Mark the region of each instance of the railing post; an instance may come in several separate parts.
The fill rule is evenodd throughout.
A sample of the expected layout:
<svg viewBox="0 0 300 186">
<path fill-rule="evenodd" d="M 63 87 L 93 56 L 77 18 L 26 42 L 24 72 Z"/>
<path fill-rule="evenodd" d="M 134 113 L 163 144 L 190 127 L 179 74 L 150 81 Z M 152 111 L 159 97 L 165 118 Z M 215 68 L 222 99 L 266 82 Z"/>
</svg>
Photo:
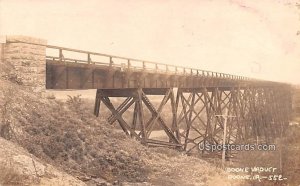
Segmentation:
<svg viewBox="0 0 300 186">
<path fill-rule="evenodd" d="M 92 63 L 91 62 L 90 52 L 89 54 L 88 52 L 88 64 Z"/>
<path fill-rule="evenodd" d="M 109 66 L 112 67 L 113 65 L 113 61 L 111 55 L 109 58 Z"/>
<path fill-rule="evenodd" d="M 130 60 L 128 58 L 127 64 L 127 68 L 130 69 L 131 65 Z"/>
<path fill-rule="evenodd" d="M 62 49 L 59 49 L 59 58 L 60 62 L 62 62 L 63 56 Z"/>
</svg>

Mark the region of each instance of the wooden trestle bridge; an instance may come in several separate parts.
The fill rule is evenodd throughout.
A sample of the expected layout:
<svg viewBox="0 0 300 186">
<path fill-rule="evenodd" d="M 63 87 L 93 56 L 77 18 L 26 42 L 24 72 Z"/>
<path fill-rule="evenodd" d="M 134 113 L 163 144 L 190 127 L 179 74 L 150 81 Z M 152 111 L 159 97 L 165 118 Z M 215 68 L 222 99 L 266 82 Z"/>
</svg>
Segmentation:
<svg viewBox="0 0 300 186">
<path fill-rule="evenodd" d="M 228 117 L 227 126 L 226 144 L 239 143 L 252 139 L 259 139 L 269 143 L 284 132 L 288 125 L 291 108 L 291 87 L 287 84 L 248 78 L 246 77 L 164 64 L 135 59 L 97 53 L 54 46 L 46 45 L 47 49 L 46 60 L 46 89 L 97 89 L 94 112 L 95 116 L 99 116 L 101 102 L 108 108 L 111 114 L 107 119 L 110 124 L 117 122 L 125 133 L 147 145 L 166 146 L 177 148 L 189 152 L 198 149 L 199 144 L 222 144 L 224 118 L 215 116 L 224 114 L 224 110 L 228 109 L 228 114 L 236 117 Z M 152 138 L 152 132 L 158 130 L 163 131 L 166 137 L 165 139 Z M 118 101 L 114 103 L 112 97 L 123 97 L 123 102 Z M 158 103 L 159 94 L 163 101 Z M 76 57 L 66 57 L 68 53 Z M 132 117 L 123 116 L 127 114 Z"/>
</svg>

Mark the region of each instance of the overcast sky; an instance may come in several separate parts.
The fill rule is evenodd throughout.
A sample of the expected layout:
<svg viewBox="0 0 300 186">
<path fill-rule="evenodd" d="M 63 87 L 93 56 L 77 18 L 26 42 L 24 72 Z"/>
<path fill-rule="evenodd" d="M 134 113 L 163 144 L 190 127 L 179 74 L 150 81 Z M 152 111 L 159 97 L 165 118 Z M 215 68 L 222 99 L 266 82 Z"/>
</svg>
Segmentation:
<svg viewBox="0 0 300 186">
<path fill-rule="evenodd" d="M 105 1 L 93 0 L 78 1 L 70 0 L 0 0 L 0 35 L 25 35 L 47 39 L 49 44 L 123 56 L 203 69 L 277 81 L 296 83 L 300 84 L 300 10 L 296 5 L 296 0 L 250 0 L 246 1 L 236 0 L 190 0 L 185 1 L 151 0 L 109 0 Z"/>
</svg>

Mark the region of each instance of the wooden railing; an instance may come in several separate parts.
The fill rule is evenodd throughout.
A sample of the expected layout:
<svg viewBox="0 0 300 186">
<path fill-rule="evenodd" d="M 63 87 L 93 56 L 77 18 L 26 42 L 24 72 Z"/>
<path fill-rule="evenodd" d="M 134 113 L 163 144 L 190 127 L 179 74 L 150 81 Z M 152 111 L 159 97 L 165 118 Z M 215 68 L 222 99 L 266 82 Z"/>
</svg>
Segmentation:
<svg viewBox="0 0 300 186">
<path fill-rule="evenodd" d="M 16 43 L 21 43 L 35 45 L 44 46 L 48 49 L 57 50 L 57 56 L 46 55 L 46 59 L 49 60 L 63 62 L 69 62 L 89 64 L 98 65 L 104 65 L 113 67 L 117 67 L 125 69 L 134 70 L 139 70 L 152 71 L 160 73 L 169 73 L 181 75 L 195 76 L 210 77 L 221 78 L 235 80 L 258 80 L 252 78 L 224 73 L 217 72 L 191 68 L 187 67 L 173 65 L 143 60 L 137 59 L 118 56 L 81 50 L 62 47 L 51 45 L 46 45 L 24 42 L 19 41 Z M 64 52 L 70 52 L 75 53 L 82 54 L 86 55 L 86 60 L 81 59 L 64 57 Z M 104 62 L 93 60 L 93 56 L 99 56 L 107 58 L 109 62 Z M 113 62 L 116 60 L 122 60 L 126 62 L 119 64 Z"/>
</svg>

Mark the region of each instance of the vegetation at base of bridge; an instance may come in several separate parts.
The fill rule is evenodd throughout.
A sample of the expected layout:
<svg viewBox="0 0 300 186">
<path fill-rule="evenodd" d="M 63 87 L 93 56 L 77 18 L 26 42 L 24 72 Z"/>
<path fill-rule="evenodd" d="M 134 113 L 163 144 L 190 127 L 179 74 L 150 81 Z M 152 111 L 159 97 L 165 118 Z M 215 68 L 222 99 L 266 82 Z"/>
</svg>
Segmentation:
<svg viewBox="0 0 300 186">
<path fill-rule="evenodd" d="M 283 175 L 281 176 L 288 179 L 284 181 L 274 181 L 264 180 L 259 184 L 266 186 L 272 186 L 276 184 L 279 185 L 296 185 L 300 183 L 299 173 L 300 167 L 300 126 L 290 126 L 286 132 L 286 135 L 281 139 L 279 138 L 273 143 L 276 147 L 276 151 L 242 151 L 236 156 L 236 160 L 234 159 L 232 160 L 236 162 L 232 164 L 228 164 L 229 167 L 272 167 L 277 169 L 273 174 L 276 175 Z M 266 176 L 273 175 L 268 172 L 267 172 L 261 174 L 262 176 Z M 249 181 L 250 184 L 256 185 L 258 181 Z"/>
<path fill-rule="evenodd" d="M 103 119 L 94 117 L 84 101 L 77 97 L 73 97 L 64 102 L 56 99 L 52 96 L 46 96 L 39 93 L 35 93 L 25 87 L 0 78 L 1 122 L 0 126 L 1 137 L 11 141 L 27 150 L 42 161 L 51 164 L 88 184 L 107 184 L 117 182 L 137 182 L 139 183 L 144 182 L 160 185 L 164 184 L 175 185 L 197 185 L 201 184 L 208 185 L 215 185 L 221 182 L 227 185 L 238 184 L 226 180 L 226 174 L 220 169 L 216 168 L 212 165 L 198 158 L 189 157 L 171 149 L 153 149 L 142 146 L 140 143 L 126 136 L 122 133 L 107 124 Z"/>
<path fill-rule="evenodd" d="M 272 167 L 277 168 L 277 174 L 287 178 L 287 181 L 283 182 L 281 181 L 273 182 L 265 181 L 261 184 L 268 186 L 271 186 L 275 184 L 280 185 L 298 185 L 300 182 L 299 174 L 300 174 L 300 118 L 300 86 L 294 87 L 293 96 L 293 113 L 291 113 L 291 118 L 290 125 L 286 131 L 285 135 L 281 138 L 277 138 L 274 143 L 276 147 L 277 151 L 259 151 L 241 152 L 237 157 L 238 161 L 233 166 L 240 167 L 252 167 L 256 166 L 265 167 Z M 250 182 L 250 183 L 255 185 L 255 182 Z"/>
</svg>

